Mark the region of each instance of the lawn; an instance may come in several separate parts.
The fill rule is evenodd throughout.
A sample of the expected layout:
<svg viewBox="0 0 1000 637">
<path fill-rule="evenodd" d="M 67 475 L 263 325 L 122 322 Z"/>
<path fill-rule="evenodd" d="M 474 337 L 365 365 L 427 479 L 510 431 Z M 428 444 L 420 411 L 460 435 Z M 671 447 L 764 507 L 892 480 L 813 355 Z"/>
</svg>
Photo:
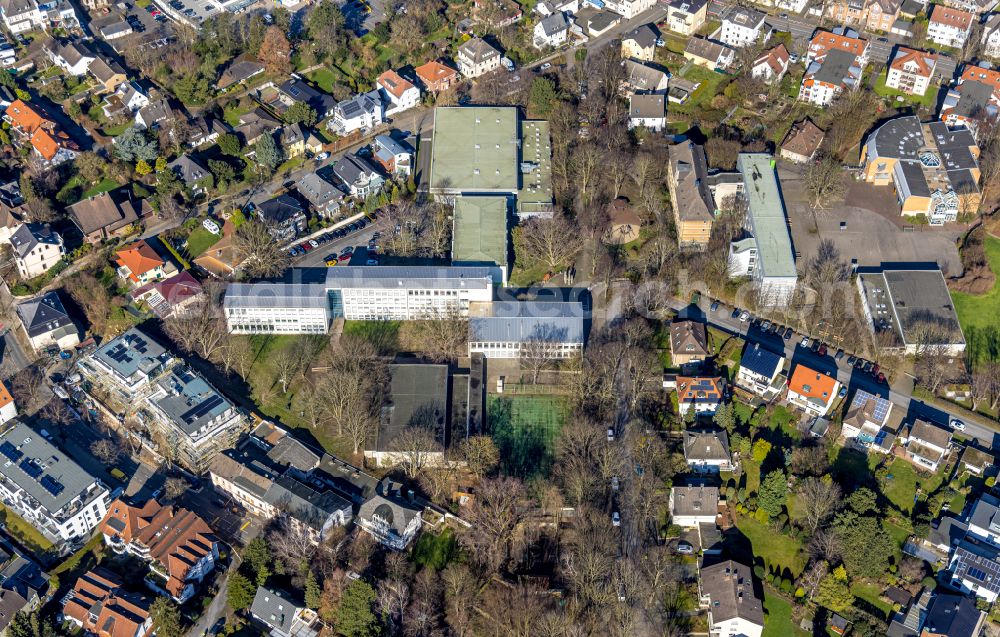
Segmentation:
<svg viewBox="0 0 1000 637">
<path fill-rule="evenodd" d="M 916 105 L 923 108 L 930 109 L 937 105 L 938 87 L 931 85 L 924 96 L 913 95 L 890 88 L 886 87 L 886 74 L 881 72 L 877 79 L 873 89 L 875 93 L 881 96 L 889 98 L 896 102 L 896 97 L 903 97 L 902 103 L 908 103 Z"/>
<path fill-rule="evenodd" d="M 493 395 L 488 398 L 487 415 L 490 430 L 497 445 L 506 470 L 516 475 L 527 476 L 547 473 L 552 460 L 555 440 L 568 414 L 568 405 L 562 396 L 538 395 L 524 395 L 502 396 Z"/>
<path fill-rule="evenodd" d="M 186 244 L 189 258 L 193 259 L 203 253 L 209 248 L 220 240 L 221 236 L 211 232 L 200 226 L 192 231 L 187 240 Z"/>
<path fill-rule="evenodd" d="M 748 457 L 743 460 L 744 471 L 746 478 L 746 487 L 747 493 L 755 493 L 759 490 L 760 484 L 760 465 Z"/>
<path fill-rule="evenodd" d="M 912 511 L 917 488 L 920 488 L 925 496 L 936 489 L 940 484 L 942 477 L 938 474 L 918 474 L 913 465 L 903 458 L 896 458 L 889 467 L 889 477 L 883 483 L 881 488 L 883 495 L 902 511 L 908 514 Z"/>
<path fill-rule="evenodd" d="M 809 633 L 793 624 L 791 604 L 770 587 L 765 587 L 764 607 L 766 616 L 762 637 L 809 637 Z"/>
<path fill-rule="evenodd" d="M 852 583 L 851 588 L 852 593 L 858 598 L 867 602 L 878 609 L 883 612 L 883 618 L 888 617 L 892 610 L 892 605 L 889 603 L 880 599 L 880 596 L 884 590 L 884 586 L 876 583 L 866 583 L 860 580 L 858 580 Z"/>
<path fill-rule="evenodd" d="M 319 89 L 330 94 L 337 81 L 337 74 L 329 68 L 324 67 L 310 72 L 306 75 L 307 79 L 314 83 Z"/>
<path fill-rule="evenodd" d="M 700 112 L 709 100 L 722 92 L 719 88 L 720 84 L 727 82 L 729 76 L 692 64 L 682 75 L 684 79 L 694 82 L 700 82 L 700 86 L 696 89 L 684 104 L 673 106 L 673 111 L 684 114 L 696 114 Z"/>
<path fill-rule="evenodd" d="M 428 532 L 422 533 L 413 550 L 413 562 L 421 566 L 430 566 L 437 570 L 445 568 L 454 557 L 457 551 L 457 542 L 451 529 L 445 528 L 443 532 L 439 533 Z"/>
<path fill-rule="evenodd" d="M 36 529 L 15 513 L 0 504 L 0 518 L 5 526 L 5 531 L 16 539 L 24 546 L 41 558 L 47 552 L 53 548 L 53 544 Z"/>
<path fill-rule="evenodd" d="M 967 331 L 969 327 L 984 328 L 997 325 L 997 318 L 1000 314 L 1000 286 L 995 285 L 988 293 L 978 296 L 957 292 L 950 293 L 962 328 Z M 1000 275 L 1000 239 L 987 235 L 984 240 L 984 247 L 991 269 L 994 274 Z"/>
<path fill-rule="evenodd" d="M 760 523 L 748 516 L 737 514 L 736 519 L 737 527 L 751 544 L 753 556 L 762 559 L 769 570 L 781 570 L 788 569 L 794 577 L 798 577 L 802 572 L 807 562 L 807 556 L 800 541 L 783 534 L 777 533 L 769 526 Z"/>
<path fill-rule="evenodd" d="M 102 134 L 109 137 L 116 137 L 122 134 L 122 133 L 133 125 L 133 121 L 128 121 L 116 126 L 110 127 L 103 127 L 101 130 Z"/>
<path fill-rule="evenodd" d="M 116 181 L 110 178 L 106 178 L 82 193 L 82 200 L 99 194 L 113 190 L 121 185 Z"/>
</svg>

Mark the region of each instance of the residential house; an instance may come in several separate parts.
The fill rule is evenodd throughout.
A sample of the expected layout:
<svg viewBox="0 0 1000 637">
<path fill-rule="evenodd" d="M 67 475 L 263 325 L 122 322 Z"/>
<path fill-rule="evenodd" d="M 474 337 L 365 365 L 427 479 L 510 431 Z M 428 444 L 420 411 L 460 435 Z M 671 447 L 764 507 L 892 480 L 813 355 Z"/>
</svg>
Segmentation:
<svg viewBox="0 0 1000 637">
<path fill-rule="evenodd" d="M 193 263 L 204 271 L 217 278 L 230 278 L 242 262 L 240 255 L 235 249 L 233 242 L 233 236 L 235 232 L 235 228 L 231 220 L 226 219 L 222 228 L 222 238 L 204 252 L 193 259 Z"/>
<path fill-rule="evenodd" d="M 759 343 L 754 343 L 752 346 L 748 344 L 743 352 L 735 381 L 736 387 L 769 401 L 779 393 L 780 389 L 778 378 L 784 367 L 785 359 L 782 355 L 774 353 L 761 347 Z"/>
<path fill-rule="evenodd" d="M 100 83 L 100 92 L 112 92 L 116 90 L 119 85 L 127 80 L 127 76 L 125 70 L 114 60 L 98 54 L 88 68 L 88 72 Z"/>
<path fill-rule="evenodd" d="M 204 299 L 202 284 L 189 273 L 185 271 L 162 280 L 151 281 L 133 290 L 129 293 L 132 300 L 137 303 L 145 303 L 156 315 L 162 319 L 175 315 L 182 316 L 190 312 L 191 308 Z"/>
<path fill-rule="evenodd" d="M 303 176 L 296 184 L 296 190 L 310 204 L 317 215 L 322 218 L 331 218 L 341 210 L 344 194 L 330 182 L 313 171 Z"/>
<path fill-rule="evenodd" d="M 715 413 L 718 407 L 726 400 L 726 388 L 725 381 L 722 377 L 678 376 L 676 380 L 676 387 L 678 399 L 678 409 L 682 417 L 692 410 L 696 416 L 704 414 L 710 415 Z"/>
<path fill-rule="evenodd" d="M 867 5 L 867 14 L 864 25 L 869 32 L 890 32 L 892 27 L 900 17 L 903 0 L 868 0 Z"/>
<path fill-rule="evenodd" d="M 80 343 L 79 333 L 75 324 L 69 316 L 56 291 L 50 291 L 40 297 L 21 303 L 16 306 L 18 316 L 36 353 L 49 346 L 55 346 L 62 350 L 71 348 Z"/>
<path fill-rule="evenodd" d="M 626 198 L 619 197 L 608 204 L 607 211 L 609 222 L 608 227 L 602 238 L 603 242 L 610 245 L 623 245 L 638 239 L 642 221 L 639 216 Z"/>
<path fill-rule="evenodd" d="M 128 553 L 148 563 L 150 573 L 146 577 L 147 586 L 158 593 L 167 595 L 178 603 L 183 603 L 192 597 L 198 584 L 214 570 L 219 557 L 219 543 L 214 532 L 202 518 L 186 509 L 169 504 L 162 505 L 152 498 L 141 506 L 130 506 L 120 499 L 111 504 L 99 527 L 105 542 L 115 553 Z"/>
<path fill-rule="evenodd" d="M 187 146 L 191 148 L 196 148 L 216 143 L 220 136 L 231 132 L 229 126 L 222 120 L 209 117 L 197 117 L 188 121 L 189 132 L 186 141 Z"/>
<path fill-rule="evenodd" d="M 272 587 L 261 586 L 257 590 L 249 611 L 252 618 L 264 627 L 270 637 L 316 637 L 323 626 L 315 610 L 306 607 L 304 603 L 294 601 L 289 593 Z"/>
<path fill-rule="evenodd" d="M 327 126 L 330 131 L 342 136 L 358 130 L 364 131 L 384 122 L 384 112 L 380 94 L 378 90 L 373 90 L 366 93 L 360 94 L 336 104 L 333 116 L 328 122 Z"/>
<path fill-rule="evenodd" d="M 983 46 L 983 54 L 994 59 L 1000 57 L 1000 13 L 991 13 L 986 19 L 983 25 L 983 31 L 981 37 L 981 42 Z"/>
<path fill-rule="evenodd" d="M 621 16 L 610 11 L 600 11 L 589 19 L 587 23 L 587 32 L 590 37 L 599 37 L 608 33 L 621 22 Z"/>
<path fill-rule="evenodd" d="M 350 195 L 361 199 L 365 199 L 380 190 L 385 181 L 377 169 L 365 158 L 353 153 L 345 156 L 333 164 L 333 173 L 344 185 Z"/>
<path fill-rule="evenodd" d="M 299 234 L 305 231 L 307 219 L 305 211 L 301 203 L 295 198 L 287 194 L 282 194 L 256 205 L 253 214 L 268 226 L 269 231 L 276 241 L 285 242 L 295 239 Z"/>
<path fill-rule="evenodd" d="M 12 248 L 13 256 L 20 277 L 25 280 L 40 276 L 58 263 L 66 253 L 62 238 L 59 234 L 52 230 L 49 224 L 26 223 L 18 226 L 10 236 L 9 241 Z"/>
<path fill-rule="evenodd" d="M 992 467 L 997 465 L 995 456 L 970 445 L 967 445 L 964 449 L 961 456 L 961 462 L 965 469 L 975 475 L 981 476 Z"/>
<path fill-rule="evenodd" d="M 755 586 L 752 568 L 730 559 L 710 566 L 701 566 L 699 574 L 699 594 L 701 606 L 707 609 L 709 634 L 713 637 L 761 637 L 764 627 L 763 601 L 759 593 L 759 587 Z"/>
<path fill-rule="evenodd" d="M 978 608 L 976 602 L 967 596 L 938 592 L 933 598 L 923 618 L 923 629 L 919 637 L 978 637 L 983 634 L 987 623 L 987 613 Z"/>
<path fill-rule="evenodd" d="M 953 549 L 948 566 L 948 573 L 951 577 L 949 586 L 967 595 L 971 594 L 991 604 L 1000 596 L 1000 549 L 993 545 L 980 543 L 966 539 L 960 541 Z"/>
<path fill-rule="evenodd" d="M 71 219 L 81 232 L 85 242 L 94 244 L 129 234 L 135 224 L 152 213 L 152 208 L 146 199 L 135 200 L 130 188 L 126 187 L 95 195 L 69 206 L 68 211 Z"/>
<path fill-rule="evenodd" d="M 734 6 L 723 16 L 720 28 L 711 37 L 733 48 L 742 48 L 769 39 L 771 32 L 771 27 L 765 22 L 766 14 L 748 7 Z"/>
<path fill-rule="evenodd" d="M 832 0 L 829 2 L 825 3 L 824 17 L 836 24 L 856 26 L 864 23 L 867 16 L 867 5 L 866 0 Z"/>
<path fill-rule="evenodd" d="M 501 52 L 481 38 L 472 38 L 461 45 L 458 50 L 457 55 L 458 70 L 464 77 L 472 79 L 497 69 L 500 65 Z"/>
<path fill-rule="evenodd" d="M 313 109 L 321 120 L 331 116 L 337 101 L 330 95 L 319 91 L 308 84 L 298 76 L 293 74 L 291 78 L 276 86 L 279 102 L 289 107 L 297 103 L 304 104 Z"/>
<path fill-rule="evenodd" d="M 966 64 L 961 74 L 946 96 L 941 108 L 940 119 L 953 128 L 964 126 L 968 128 L 975 134 L 980 121 L 996 121 L 1000 108 L 1000 72 L 984 66 Z"/>
<path fill-rule="evenodd" d="M 828 623 L 828 629 L 834 633 L 841 636 L 846 635 L 851 625 L 850 621 L 838 614 L 834 613 Z"/>
<path fill-rule="evenodd" d="M 62 600 L 62 614 L 65 619 L 82 629 L 87 634 L 103 637 L 143 637 L 151 628 L 153 620 L 149 613 L 149 602 L 138 595 L 124 591 L 122 582 L 118 576 L 105 568 L 99 566 L 79 577 L 71 590 Z"/>
<path fill-rule="evenodd" d="M 543 0 L 535 5 L 534 11 L 543 17 L 559 12 L 564 12 L 570 15 L 576 14 L 580 8 L 580 4 L 579 0 Z"/>
<path fill-rule="evenodd" d="M 14 512 L 51 542 L 62 547 L 86 540 L 105 514 L 109 500 L 108 489 L 72 459 L 27 425 L 15 421 L 0 436 L 0 453 L 6 458 L 0 467 L 0 492 L 5 508 Z M 21 594 L 23 599 L 29 599 L 29 593 Z"/>
<path fill-rule="evenodd" d="M 892 403 L 886 398 L 872 394 L 862 389 L 857 389 L 850 405 L 844 415 L 841 434 L 845 439 L 853 440 L 860 445 L 877 451 L 890 452 L 896 440 L 894 433 L 889 425 L 893 407 Z"/>
<path fill-rule="evenodd" d="M 18 34 L 40 28 L 44 30 L 59 28 L 70 30 L 79 27 L 79 20 L 71 3 L 66 0 L 50 0 L 41 4 L 36 0 L 9 0 L 0 4 L 0 15 L 6 27 L 14 34 Z"/>
<path fill-rule="evenodd" d="M 618 14 L 625 20 L 632 20 L 640 14 L 653 8 L 656 4 L 656 0 L 605 0 L 603 4 L 605 8 Z"/>
<path fill-rule="evenodd" d="M 87 74 L 89 66 L 95 59 L 94 54 L 81 42 L 62 42 L 50 38 L 43 45 L 43 49 L 53 64 L 62 69 L 67 73 L 75 77 L 81 77 Z"/>
<path fill-rule="evenodd" d="M 10 124 L 18 142 L 30 144 L 34 158 L 46 166 L 53 166 L 74 159 L 79 147 L 38 104 L 30 106 L 18 98 L 7 107 L 3 119 Z"/>
<path fill-rule="evenodd" d="M 793 371 L 789 380 L 787 396 L 787 402 L 813 416 L 825 416 L 829 411 L 838 395 L 840 384 L 834 377 L 813 370 L 799 363 Z"/>
<path fill-rule="evenodd" d="M 951 443 L 951 433 L 949 429 L 939 427 L 919 418 L 911 427 L 905 447 L 907 456 L 910 461 L 932 471 L 936 471 L 950 449 Z"/>
<path fill-rule="evenodd" d="M 398 141 L 390 136 L 385 134 L 376 136 L 372 145 L 372 157 L 389 175 L 400 176 L 408 176 L 412 173 L 413 151 L 405 142 Z"/>
<path fill-rule="evenodd" d="M 656 44 L 659 37 L 653 26 L 649 24 L 644 24 L 634 29 L 623 36 L 621 45 L 622 55 L 623 58 L 632 58 L 638 60 L 649 62 L 653 61 L 656 55 Z"/>
<path fill-rule="evenodd" d="M 688 142 L 682 142 L 670 146 L 668 150 L 668 185 L 679 245 L 701 249 L 708 245 L 717 206 L 709 188 L 707 159 L 703 146 Z"/>
<path fill-rule="evenodd" d="M 244 84 L 253 78 L 264 73 L 265 69 L 264 65 L 258 61 L 249 57 L 241 56 L 234 60 L 224 69 L 216 83 L 217 87 L 221 92 L 240 84 Z"/>
<path fill-rule="evenodd" d="M 180 182 L 195 196 L 206 193 L 213 183 L 213 177 L 209 170 L 190 154 L 184 154 L 168 164 L 168 169 L 174 172 Z"/>
<path fill-rule="evenodd" d="M 299 123 L 293 123 L 282 127 L 279 131 L 278 138 L 285 157 L 290 158 L 296 158 L 304 155 L 306 148 L 305 143 L 306 133 L 304 127 Z"/>
<path fill-rule="evenodd" d="M 18 612 L 29 613 L 38 609 L 53 592 L 50 588 L 49 574 L 45 572 L 31 559 L 26 556 L 10 543 L 0 539 L 0 594 L 0 633 L 9 634 L 7 628 Z"/>
<path fill-rule="evenodd" d="M 18 413 L 16 405 L 5 383 L 0 380 L 0 426 L 8 422 L 17 417 Z"/>
<path fill-rule="evenodd" d="M 634 94 L 629 97 L 629 116 L 628 129 L 643 127 L 651 131 L 662 131 L 666 126 L 666 118 L 665 95 L 661 94 Z"/>
<path fill-rule="evenodd" d="M 754 61 L 751 66 L 751 76 L 761 80 L 768 84 L 772 84 L 781 80 L 787 71 L 789 63 L 789 54 L 783 43 L 765 52 Z"/>
<path fill-rule="evenodd" d="M 253 111 L 240 115 L 238 119 L 238 123 L 234 130 L 235 133 L 241 137 L 245 147 L 251 147 L 265 135 L 273 135 L 274 131 L 278 129 L 282 126 L 281 122 L 273 117 L 261 107 L 257 107 Z"/>
<path fill-rule="evenodd" d="M 498 29 L 516 24 L 522 18 L 523 13 L 519 4 L 513 0 L 473 0 L 472 20 L 483 25 L 488 29 Z"/>
<path fill-rule="evenodd" d="M 649 94 L 654 93 L 667 94 L 669 74 L 656 67 L 629 59 L 622 61 L 626 71 L 624 83 L 625 82 L 626 93 L 642 93 Z"/>
<path fill-rule="evenodd" d="M 870 134 L 862 146 L 861 161 L 863 178 L 871 184 L 894 186 L 903 216 L 926 215 L 931 225 L 940 225 L 957 219 L 960 210 L 975 210 L 979 204 L 981 193 L 978 185 L 981 174 L 978 163 L 979 148 L 971 131 L 963 127 L 951 128 L 944 122 L 921 123 L 916 116 L 906 116 L 888 120 Z M 900 308 L 872 307 L 868 309 L 873 320 L 888 318 L 888 310 Z M 880 304 L 876 298 L 872 305 Z"/>
<path fill-rule="evenodd" d="M 375 494 L 361 505 L 355 523 L 364 531 L 371 535 L 384 546 L 396 550 L 405 550 L 416 536 L 422 525 L 422 508 L 401 493 L 401 487 L 397 484 L 391 484 L 386 480 L 379 483 Z"/>
<path fill-rule="evenodd" d="M 141 128 L 148 129 L 153 129 L 162 122 L 166 121 L 175 117 L 173 109 L 171 108 L 167 99 L 163 98 L 151 102 L 137 111 L 135 117 L 135 124 Z"/>
<path fill-rule="evenodd" d="M 458 81 L 458 72 L 440 62 L 432 60 L 414 69 L 415 74 L 426 91 L 436 93 L 447 90 Z"/>
<path fill-rule="evenodd" d="M 110 118 L 127 113 L 136 113 L 151 103 L 148 96 L 138 83 L 125 81 L 120 83 L 115 91 L 106 97 L 102 105 L 102 110 L 106 117 Z"/>
<path fill-rule="evenodd" d="M 780 157 L 798 163 L 807 163 L 814 158 L 825 136 L 825 132 L 813 123 L 809 117 L 802 120 L 795 122 L 780 144 Z"/>
<path fill-rule="evenodd" d="M 934 54 L 899 46 L 893 56 L 887 69 L 887 74 L 885 83 L 886 87 L 910 94 L 922 96 L 926 94 L 934 74 L 938 57 Z"/>
<path fill-rule="evenodd" d="M 118 265 L 118 275 L 122 278 L 134 285 L 143 285 L 150 282 L 165 279 L 175 275 L 179 272 L 173 262 L 160 256 L 156 250 L 144 239 L 120 249 L 116 252 L 116 261 Z"/>
<path fill-rule="evenodd" d="M 668 503 L 671 519 L 671 524 L 686 528 L 696 527 L 703 523 L 715 525 L 719 512 L 720 495 L 718 487 L 700 485 L 702 486 L 674 486 L 671 490 Z"/>
<path fill-rule="evenodd" d="M 868 42 L 858 37 L 856 32 L 845 28 L 838 28 L 831 31 L 818 30 L 811 40 L 807 51 L 805 63 L 807 68 L 801 84 L 798 99 L 819 106 L 827 106 L 844 91 L 856 88 L 868 61 L 869 47 Z"/>
<path fill-rule="evenodd" d="M 687 36 L 693 36 L 707 20 L 708 0 L 671 0 L 667 5 L 667 12 L 666 25 L 669 30 Z"/>
<path fill-rule="evenodd" d="M 1000 499 L 991 493 L 984 493 L 973 505 L 967 519 L 967 534 L 977 542 L 987 543 L 996 547 L 1000 548 Z"/>
<path fill-rule="evenodd" d="M 676 320 L 670 324 L 670 352 L 671 362 L 676 366 L 681 366 L 704 363 L 712 354 L 708 346 L 706 328 L 704 323 L 692 320 Z"/>
<path fill-rule="evenodd" d="M 961 49 L 969 36 L 976 16 L 972 13 L 938 4 L 934 4 L 929 15 L 929 20 L 927 26 L 927 39 L 938 45 Z"/>
<path fill-rule="evenodd" d="M 997 0 L 946 0 L 942 3 L 950 7 L 959 9 L 981 16 L 995 9 L 997 5 Z"/>
<path fill-rule="evenodd" d="M 334 530 L 348 525 L 353 519 L 352 502 L 361 503 L 373 494 L 375 479 L 338 459 L 312 450 L 282 429 L 268 422 L 262 422 L 234 448 L 225 450 L 214 458 L 209 468 L 212 484 L 217 491 L 228 494 L 246 510 L 263 519 L 277 519 L 315 545 L 326 540 Z"/>
<path fill-rule="evenodd" d="M 550 15 L 537 22 L 534 27 L 532 45 L 537 49 L 543 49 L 547 47 L 559 47 L 567 41 L 570 22 L 564 13 L 559 12 Z"/>
<path fill-rule="evenodd" d="M 410 82 L 401 76 L 396 71 L 388 70 L 381 74 L 376 80 L 384 103 L 389 105 L 385 110 L 386 115 L 392 115 L 416 107 L 420 101 L 420 90 Z"/>
<path fill-rule="evenodd" d="M 694 36 L 688 40 L 683 53 L 684 57 L 695 64 L 710 69 L 727 69 L 734 63 L 736 53 L 735 49 L 721 42 L 698 36 Z"/>
</svg>

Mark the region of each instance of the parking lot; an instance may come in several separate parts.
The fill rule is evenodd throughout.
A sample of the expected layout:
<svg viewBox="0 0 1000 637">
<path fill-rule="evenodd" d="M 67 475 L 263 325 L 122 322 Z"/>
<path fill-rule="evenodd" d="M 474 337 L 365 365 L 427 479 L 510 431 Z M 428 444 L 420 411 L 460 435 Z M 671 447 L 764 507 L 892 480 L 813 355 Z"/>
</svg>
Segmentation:
<svg viewBox="0 0 1000 637">
<path fill-rule="evenodd" d="M 103 27 L 123 20 L 133 29 L 133 35 L 138 35 L 141 42 L 149 42 L 172 37 L 173 33 L 166 15 L 155 16 L 152 11 L 158 11 L 155 5 L 149 5 L 145 10 L 129 1 L 117 6 L 124 9 L 112 8 L 106 16 L 100 11 L 93 11 L 94 18 L 91 23 L 91 29 L 96 33 Z M 117 39 L 111 41 L 112 45 L 125 40 Z"/>
<path fill-rule="evenodd" d="M 265 522 L 247 513 L 230 495 L 215 491 L 208 479 L 203 479 L 201 488 L 197 491 L 189 490 L 179 500 L 180 505 L 192 511 L 196 511 L 227 544 L 244 546 L 261 532 Z"/>
<path fill-rule="evenodd" d="M 156 0 L 156 7 L 170 17 L 176 20 L 196 27 L 206 19 L 222 11 L 218 4 L 211 0 Z"/>
</svg>

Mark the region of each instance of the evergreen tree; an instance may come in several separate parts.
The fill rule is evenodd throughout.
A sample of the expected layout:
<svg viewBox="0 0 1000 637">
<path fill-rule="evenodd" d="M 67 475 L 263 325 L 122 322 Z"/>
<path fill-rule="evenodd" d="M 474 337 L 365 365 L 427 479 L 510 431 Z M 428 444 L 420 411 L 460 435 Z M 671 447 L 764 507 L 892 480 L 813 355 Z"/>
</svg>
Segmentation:
<svg viewBox="0 0 1000 637">
<path fill-rule="evenodd" d="M 378 637 L 381 632 L 381 627 L 373 609 L 376 598 L 375 590 L 366 581 L 358 579 L 352 582 L 344 591 L 337 613 L 336 627 L 339 634 L 345 637 Z"/>
<path fill-rule="evenodd" d="M 232 572 L 229 577 L 227 591 L 227 603 L 233 611 L 238 612 L 245 610 L 251 606 L 256 593 L 256 587 L 249 579 L 238 572 Z"/>
</svg>

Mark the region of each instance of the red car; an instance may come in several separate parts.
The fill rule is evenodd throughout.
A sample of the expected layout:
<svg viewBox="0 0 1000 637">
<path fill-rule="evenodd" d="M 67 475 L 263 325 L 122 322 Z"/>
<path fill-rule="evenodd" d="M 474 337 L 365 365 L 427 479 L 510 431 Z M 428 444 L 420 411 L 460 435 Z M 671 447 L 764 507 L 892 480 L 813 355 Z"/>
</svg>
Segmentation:
<svg viewBox="0 0 1000 637">
<path fill-rule="evenodd" d="M 880 368 L 879 364 L 875 363 L 872 367 L 871 372 L 874 375 L 879 375 Z"/>
<path fill-rule="evenodd" d="M 303 251 L 307 252 L 311 250 L 313 248 L 312 245 L 307 242 L 305 242 L 299 245 L 299 246 Z"/>
<path fill-rule="evenodd" d="M 886 382 L 886 378 L 884 374 L 884 373 L 879 372 L 876 377 L 876 381 L 881 384 Z"/>
<path fill-rule="evenodd" d="M 826 356 L 827 352 L 827 346 L 825 345 L 821 345 L 817 353 L 818 353 L 819 356 Z"/>
<path fill-rule="evenodd" d="M 352 257 L 354 253 L 347 253 L 339 256 L 338 260 L 341 262 L 345 261 L 349 261 Z"/>
</svg>

